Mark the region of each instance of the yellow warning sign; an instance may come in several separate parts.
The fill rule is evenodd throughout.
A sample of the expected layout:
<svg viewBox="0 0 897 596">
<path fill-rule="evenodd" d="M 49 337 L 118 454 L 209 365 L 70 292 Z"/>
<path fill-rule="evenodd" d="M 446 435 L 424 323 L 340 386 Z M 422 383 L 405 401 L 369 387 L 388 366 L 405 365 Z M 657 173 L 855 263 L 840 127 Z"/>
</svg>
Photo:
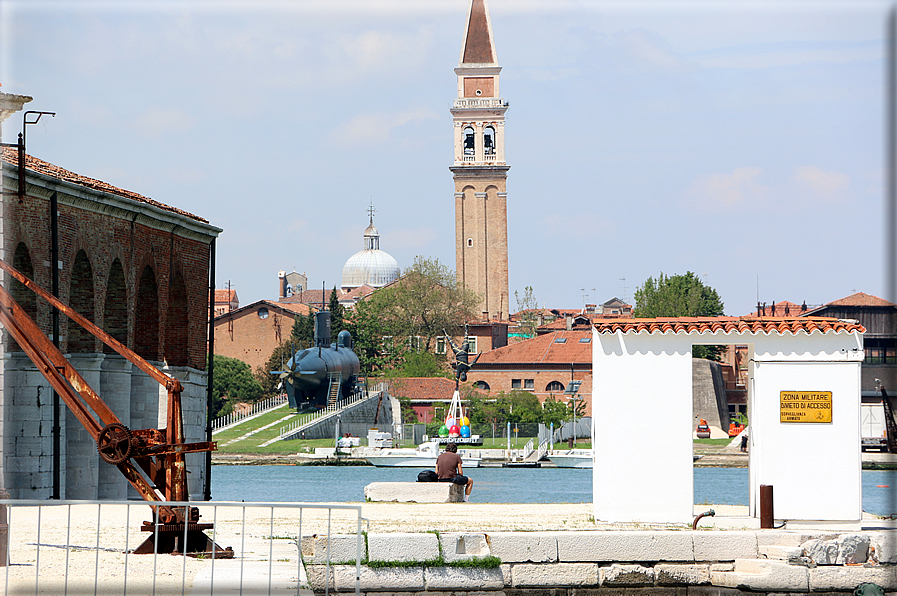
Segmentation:
<svg viewBox="0 0 897 596">
<path fill-rule="evenodd" d="M 832 392 L 828 391 L 780 391 L 780 422 L 815 423 L 832 423 Z"/>
</svg>

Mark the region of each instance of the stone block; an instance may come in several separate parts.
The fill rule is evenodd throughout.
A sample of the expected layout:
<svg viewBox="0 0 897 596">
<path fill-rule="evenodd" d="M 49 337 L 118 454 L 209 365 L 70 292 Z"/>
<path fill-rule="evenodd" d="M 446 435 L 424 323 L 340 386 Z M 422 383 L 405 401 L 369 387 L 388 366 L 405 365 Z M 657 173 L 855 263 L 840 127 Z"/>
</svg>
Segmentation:
<svg viewBox="0 0 897 596">
<path fill-rule="evenodd" d="M 812 539 L 821 539 L 825 540 L 837 537 L 835 534 L 825 534 L 820 532 L 814 533 L 809 533 L 805 531 L 773 530 L 765 530 L 758 532 L 754 532 L 757 538 L 758 546 L 765 546 L 769 545 L 780 546 L 799 546 L 805 542 Z"/>
<path fill-rule="evenodd" d="M 489 545 L 485 534 L 465 533 L 445 533 L 439 535 L 439 539 L 444 560 L 448 562 L 488 556 L 491 554 Z"/>
<path fill-rule="evenodd" d="M 874 550 L 874 558 L 877 562 L 885 564 L 893 564 L 897 563 L 897 532 L 891 531 L 885 532 L 877 532 L 870 535 L 871 541 L 870 545 Z"/>
<path fill-rule="evenodd" d="M 694 545 L 694 561 L 732 561 L 739 559 L 757 558 L 758 554 L 758 544 L 757 537 L 754 532 L 732 531 L 713 531 L 709 532 L 691 532 Z"/>
<path fill-rule="evenodd" d="M 694 561 L 694 548 L 691 533 L 668 531 L 634 531 L 632 532 L 586 532 L 562 533 L 557 535 L 558 551 L 558 561 L 565 562 L 585 561 L 590 562 L 646 562 L 669 561 Z"/>
<path fill-rule="evenodd" d="M 725 588 L 714 586 L 699 586 L 695 587 L 689 587 L 687 590 L 688 596 L 744 596 L 744 594 L 741 590 L 729 588 Z"/>
<path fill-rule="evenodd" d="M 313 538 L 313 549 L 312 564 L 325 564 L 328 559 L 328 552 L 331 565 L 339 563 L 345 563 L 350 561 L 355 562 L 358 547 L 356 535 L 331 535 L 328 548 L 328 539 L 327 535 L 318 535 Z M 364 541 L 362 536 L 361 554 L 363 561 L 365 555 L 364 546 Z"/>
<path fill-rule="evenodd" d="M 365 486 L 364 493 L 366 501 L 381 502 L 405 502 L 428 503 L 463 502 L 464 488 L 453 483 L 431 482 L 374 482 Z"/>
<path fill-rule="evenodd" d="M 360 589 L 362 593 L 373 591 L 381 592 L 386 591 L 407 592 L 425 590 L 424 573 L 423 567 L 393 568 L 372 568 L 361 566 Z M 352 592 L 355 588 L 355 567 L 350 565 L 331 566 L 333 571 L 335 590 L 341 592 Z M 309 574 L 309 581 L 315 591 L 323 591 L 324 587 L 322 582 L 319 587 L 311 579 L 311 574 Z"/>
<path fill-rule="evenodd" d="M 432 567 L 424 568 L 424 578 L 427 591 L 440 590 L 462 590 L 466 592 L 473 590 L 500 590 L 505 586 L 501 570 L 497 568 L 490 569 L 476 568 Z"/>
<path fill-rule="evenodd" d="M 512 565 L 504 563 L 500 565 L 500 569 L 502 576 L 504 586 L 512 586 Z"/>
<path fill-rule="evenodd" d="M 690 585 L 706 585 L 710 583 L 710 565 L 687 565 L 659 564 L 654 566 L 655 584 L 663 586 Z"/>
<path fill-rule="evenodd" d="M 803 556 L 803 549 L 799 546 L 764 545 L 759 548 L 759 555 L 768 559 L 772 559 L 796 562 Z"/>
<path fill-rule="evenodd" d="M 389 534 L 368 534 L 368 558 L 373 561 L 424 561 L 436 559 L 440 556 L 437 535 L 433 533 L 391 533 Z"/>
<path fill-rule="evenodd" d="M 852 591 L 861 584 L 868 582 L 877 584 L 886 591 L 891 592 L 897 589 L 897 577 L 895 573 L 897 568 L 888 566 L 871 567 L 853 566 L 848 567 L 840 566 L 827 566 L 814 568 L 809 570 L 809 590 L 814 591 Z"/>
<path fill-rule="evenodd" d="M 599 586 L 599 565 L 592 563 L 566 563 L 536 564 L 523 563 L 511 565 L 512 586 L 516 588 L 539 587 L 566 587 Z"/>
<path fill-rule="evenodd" d="M 600 569 L 600 579 L 602 587 L 626 587 L 649 586 L 654 584 L 654 568 L 637 565 L 614 564 Z"/>
<path fill-rule="evenodd" d="M 849 534 L 828 540 L 813 539 L 806 542 L 801 545 L 805 555 L 817 565 L 838 565 L 862 563 L 866 562 L 868 550 L 870 543 L 870 536 L 865 534 Z"/>
<path fill-rule="evenodd" d="M 711 584 L 718 586 L 768 592 L 787 591 L 796 591 L 805 592 L 809 590 L 808 568 L 788 564 L 781 561 L 758 559 L 737 559 L 735 563 L 735 570 L 731 572 L 711 572 Z"/>
<path fill-rule="evenodd" d="M 711 573 L 714 572 L 725 572 L 734 571 L 734 563 L 716 563 L 710 565 L 710 569 Z"/>
<path fill-rule="evenodd" d="M 533 532 L 497 532 L 489 533 L 487 538 L 490 546 L 491 554 L 499 558 L 504 562 L 511 563 L 533 562 L 538 563 L 554 562 L 558 561 L 557 535 L 553 533 Z"/>
</svg>

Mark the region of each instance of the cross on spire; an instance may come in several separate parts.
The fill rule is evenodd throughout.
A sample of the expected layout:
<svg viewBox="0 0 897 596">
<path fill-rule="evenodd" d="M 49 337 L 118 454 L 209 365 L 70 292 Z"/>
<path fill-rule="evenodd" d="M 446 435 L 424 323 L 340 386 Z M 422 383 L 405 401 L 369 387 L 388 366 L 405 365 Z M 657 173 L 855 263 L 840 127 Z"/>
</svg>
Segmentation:
<svg viewBox="0 0 897 596">
<path fill-rule="evenodd" d="M 368 211 L 369 216 L 371 225 L 373 222 L 373 216 L 376 210 L 373 206 L 372 202 L 371 202 L 367 211 Z"/>
</svg>

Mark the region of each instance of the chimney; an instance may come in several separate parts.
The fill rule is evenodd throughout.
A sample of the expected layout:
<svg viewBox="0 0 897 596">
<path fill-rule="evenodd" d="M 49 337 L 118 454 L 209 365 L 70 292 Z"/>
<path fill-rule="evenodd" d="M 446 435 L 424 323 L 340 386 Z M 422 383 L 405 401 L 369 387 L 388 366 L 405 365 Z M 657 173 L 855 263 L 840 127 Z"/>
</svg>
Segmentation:
<svg viewBox="0 0 897 596">
<path fill-rule="evenodd" d="M 279 289 L 278 293 L 279 299 L 283 299 L 286 294 L 286 288 L 285 271 L 279 271 L 278 274 L 279 285 Z"/>
<path fill-rule="evenodd" d="M 572 330 L 573 324 L 573 316 L 570 312 L 565 315 L 566 325 L 566 330 L 568 331 Z"/>
</svg>

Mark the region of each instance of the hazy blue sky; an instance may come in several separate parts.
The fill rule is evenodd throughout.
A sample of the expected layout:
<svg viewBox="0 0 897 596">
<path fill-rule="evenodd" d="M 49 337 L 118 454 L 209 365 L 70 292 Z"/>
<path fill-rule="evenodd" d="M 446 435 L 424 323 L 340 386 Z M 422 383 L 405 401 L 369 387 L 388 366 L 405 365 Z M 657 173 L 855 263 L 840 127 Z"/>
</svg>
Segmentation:
<svg viewBox="0 0 897 596">
<path fill-rule="evenodd" d="M 489 0 L 503 95 L 510 102 L 506 130 L 511 294 L 531 284 L 540 304 L 571 309 L 617 296 L 631 300 L 634 288 L 649 276 L 694 271 L 720 292 L 728 314 L 747 314 L 759 300 L 825 303 L 859 291 L 883 295 L 883 256 L 885 15 L 888 2 L 603 2 L 583 0 Z M 455 269 L 451 105 L 469 0 L 328 0 L 280 2 L 4 2 L 0 3 L 0 79 L 3 91 L 34 96 L 28 108 L 59 113 L 28 129 L 29 154 L 200 215 L 224 230 L 218 241 L 217 285 L 233 284 L 243 304 L 275 297 L 278 270 L 306 272 L 313 287 L 339 285 L 344 261 L 361 248 L 368 203 L 373 200 L 382 246 L 405 268 L 417 254 L 434 257 Z M 21 116 L 6 121 L 4 141 L 12 141 L 21 128 Z"/>
</svg>

